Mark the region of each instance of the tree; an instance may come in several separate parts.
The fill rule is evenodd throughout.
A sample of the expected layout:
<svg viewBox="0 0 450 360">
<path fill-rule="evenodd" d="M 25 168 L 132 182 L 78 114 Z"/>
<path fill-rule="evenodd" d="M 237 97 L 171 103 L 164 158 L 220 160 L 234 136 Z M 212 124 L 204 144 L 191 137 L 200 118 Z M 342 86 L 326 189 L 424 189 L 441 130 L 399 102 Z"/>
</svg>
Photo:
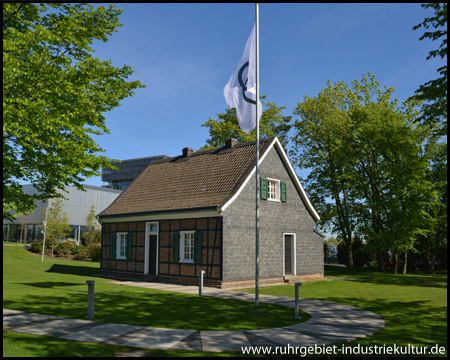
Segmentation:
<svg viewBox="0 0 450 360">
<path fill-rule="evenodd" d="M 437 135 L 445 135 L 447 131 L 447 66 L 445 61 L 445 65 L 436 70 L 440 75 L 438 79 L 431 80 L 420 86 L 412 98 L 418 100 L 424 101 L 422 110 L 423 114 L 420 118 L 425 124 L 437 125 Z M 422 28 L 428 29 L 432 26 L 436 31 L 426 31 L 420 38 L 420 40 L 429 39 L 433 41 L 443 39 L 438 49 L 430 51 L 427 60 L 438 57 L 444 60 L 447 56 L 447 3 L 431 3 L 420 5 L 426 9 L 431 8 L 435 10 L 434 16 L 425 18 L 423 22 L 413 27 L 413 31 Z"/>
<path fill-rule="evenodd" d="M 132 90 L 144 86 L 138 81 L 126 82 L 133 70 L 125 65 L 121 68 L 112 67 L 110 61 L 103 61 L 92 56 L 93 50 L 90 46 L 94 40 L 106 41 L 119 25 L 118 18 L 121 12 L 112 5 L 107 8 L 99 5 L 96 9 L 90 4 L 51 3 L 46 5 L 39 3 L 3 3 L 3 219 L 13 219 L 12 213 L 24 213 L 34 209 L 34 201 L 64 196 L 57 190 L 63 190 L 65 185 L 74 185 L 81 190 L 84 177 L 99 175 L 101 167 L 109 167 L 112 160 L 97 154 L 105 151 L 92 139 L 91 134 L 98 135 L 109 133 L 102 113 L 119 106 L 121 100 L 134 94 Z M 33 195 L 24 193 L 19 180 L 31 182 L 38 192 Z"/>
<path fill-rule="evenodd" d="M 82 239 L 83 244 L 87 246 L 88 246 L 95 243 L 101 243 L 101 235 L 102 231 L 98 227 L 98 223 L 96 219 L 95 209 L 94 204 L 93 204 L 88 215 L 86 219 L 86 223 L 90 230 L 83 234 Z"/>
<path fill-rule="evenodd" d="M 55 199 L 52 201 L 52 205 L 47 211 L 46 239 L 47 246 L 51 247 L 53 257 L 53 251 L 58 241 L 65 238 L 71 230 L 69 223 L 69 219 L 67 215 L 62 208 L 62 199 Z"/>
<path fill-rule="evenodd" d="M 233 107 L 232 109 L 226 109 L 226 112 L 217 114 L 218 119 L 210 119 L 201 125 L 209 129 L 210 138 L 206 140 L 206 145 L 201 148 L 201 150 L 220 147 L 224 145 L 226 139 L 234 138 L 239 142 L 254 141 L 256 138 L 256 129 L 247 134 L 240 128 L 235 110 Z M 276 104 L 264 101 L 265 96 L 261 96 L 261 101 L 263 109 L 260 122 L 260 138 L 278 136 L 282 144 L 286 147 L 288 140 L 287 134 L 290 129 L 291 116 L 283 116 L 282 111 L 286 107 L 277 107 Z"/>
<path fill-rule="evenodd" d="M 90 229 L 97 228 L 99 224 L 97 220 L 96 219 L 96 213 L 94 204 L 92 204 L 90 211 L 86 219 L 86 224 Z"/>
<path fill-rule="evenodd" d="M 411 107 L 399 108 L 396 100 L 391 99 L 393 88 L 381 89 L 374 75 L 363 75 L 361 82 L 353 81 L 351 87 L 343 82 L 328 85 L 317 97 L 307 97 L 294 111 L 301 118 L 295 121 L 294 148 L 291 154 L 295 164 L 311 171 L 304 183 L 321 216 L 321 225 L 329 228 L 342 239 L 346 250 L 347 266 L 351 272 L 353 265 L 353 238 L 360 238 L 367 241 L 368 246 L 377 254 L 378 268 L 383 271 L 384 255 L 390 249 L 396 254 L 406 254 L 411 249 L 418 235 L 425 228 L 420 195 L 426 191 L 429 185 L 424 177 L 427 163 L 421 156 L 422 131 L 413 124 L 417 114 Z"/>
</svg>

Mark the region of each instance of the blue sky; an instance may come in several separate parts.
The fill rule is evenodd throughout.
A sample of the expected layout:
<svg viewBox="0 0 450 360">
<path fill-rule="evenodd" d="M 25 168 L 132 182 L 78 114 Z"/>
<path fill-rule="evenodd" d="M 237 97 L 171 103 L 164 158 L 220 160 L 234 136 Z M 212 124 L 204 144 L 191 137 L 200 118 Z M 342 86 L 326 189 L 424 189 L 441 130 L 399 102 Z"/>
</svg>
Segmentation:
<svg viewBox="0 0 450 360">
<path fill-rule="evenodd" d="M 129 4 L 121 3 L 116 6 L 124 10 L 119 21 L 123 24 L 107 43 L 94 42 L 95 55 L 103 60 L 110 59 L 115 66 L 129 65 L 135 70 L 131 80 L 138 79 L 148 87 L 136 90 L 134 96 L 123 100 L 121 106 L 105 114 L 107 126 L 112 133 L 94 137 L 108 157 L 122 160 L 163 154 L 173 156 L 181 155 L 181 149 L 188 146 L 197 149 L 205 144 L 209 130 L 200 125 L 226 109 L 223 89 L 241 56 L 255 19 L 255 7 L 254 3 L 222 4 Z M 315 97 L 326 85 L 328 79 L 332 82 L 360 80 L 365 72 L 374 74 L 382 86 L 393 86 L 396 90 L 394 96 L 403 102 L 422 84 L 438 76 L 436 70 L 441 63 L 436 60 L 426 60 L 429 51 L 439 46 L 429 40 L 418 41 L 423 30 L 412 31 L 412 27 L 422 22 L 433 11 L 424 9 L 418 4 L 262 4 L 260 6 L 260 93 L 268 96 L 267 100 L 285 108 L 284 115 L 292 115 L 293 109 L 307 95 Z M 87 184 L 102 185 L 100 177 L 86 179 Z M 297 172 L 303 177 L 306 172 Z"/>
</svg>

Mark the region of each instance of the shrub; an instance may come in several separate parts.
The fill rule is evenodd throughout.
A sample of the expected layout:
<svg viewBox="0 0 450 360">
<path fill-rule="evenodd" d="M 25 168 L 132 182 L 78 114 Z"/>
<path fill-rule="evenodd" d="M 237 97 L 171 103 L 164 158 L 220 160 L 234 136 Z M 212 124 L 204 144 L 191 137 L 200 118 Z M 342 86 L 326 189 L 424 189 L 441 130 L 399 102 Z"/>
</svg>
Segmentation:
<svg viewBox="0 0 450 360">
<path fill-rule="evenodd" d="M 87 247 L 87 253 L 89 258 L 93 261 L 100 261 L 101 255 L 101 244 L 99 243 L 94 243 L 96 244 L 92 244 Z"/>
<path fill-rule="evenodd" d="M 101 229 L 93 229 L 85 233 L 81 236 L 81 240 L 83 245 L 88 246 L 92 244 L 101 243 Z"/>
<path fill-rule="evenodd" d="M 73 253 L 76 259 L 83 260 L 87 258 L 88 257 L 88 253 L 86 247 L 82 245 L 79 245 L 74 248 Z"/>
<path fill-rule="evenodd" d="M 76 247 L 78 246 L 76 242 L 74 241 L 65 241 L 59 244 L 55 247 L 55 251 L 58 256 L 67 256 L 71 255 Z"/>
<path fill-rule="evenodd" d="M 42 250 L 43 242 L 42 240 L 40 240 L 32 242 L 31 247 L 31 251 L 35 253 L 42 254 Z"/>
</svg>

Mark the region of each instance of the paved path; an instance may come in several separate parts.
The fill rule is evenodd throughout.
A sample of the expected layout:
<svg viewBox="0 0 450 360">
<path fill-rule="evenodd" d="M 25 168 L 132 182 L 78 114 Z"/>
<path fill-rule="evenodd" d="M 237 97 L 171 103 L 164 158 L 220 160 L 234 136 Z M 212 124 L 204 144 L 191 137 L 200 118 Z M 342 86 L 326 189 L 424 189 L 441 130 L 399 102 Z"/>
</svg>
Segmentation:
<svg viewBox="0 0 450 360">
<path fill-rule="evenodd" d="M 74 319 L 3 309 L 3 329 L 18 332 L 55 337 L 70 340 L 153 349 L 209 351 L 241 351 L 241 347 L 250 346 L 310 346 L 350 341 L 370 335 L 384 328 L 384 320 L 374 313 L 361 309 L 345 305 L 318 300 L 300 299 L 300 308 L 312 316 L 307 322 L 280 328 L 263 329 L 243 331 L 199 331 L 157 328 Z M 114 281 L 119 285 L 136 286 L 183 293 L 198 294 L 198 287 L 157 283 Z M 254 294 L 207 288 L 203 288 L 203 295 L 250 301 L 254 301 Z M 260 295 L 260 302 L 264 302 L 286 306 L 294 307 L 294 298 L 264 295 Z"/>
</svg>

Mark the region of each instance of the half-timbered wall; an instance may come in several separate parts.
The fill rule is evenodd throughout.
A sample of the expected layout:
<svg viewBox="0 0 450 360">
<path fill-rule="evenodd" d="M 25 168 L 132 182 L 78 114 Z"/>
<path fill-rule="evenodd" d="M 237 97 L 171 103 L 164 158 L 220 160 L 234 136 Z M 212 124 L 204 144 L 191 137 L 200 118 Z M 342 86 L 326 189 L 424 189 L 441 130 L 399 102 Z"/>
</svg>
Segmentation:
<svg viewBox="0 0 450 360">
<path fill-rule="evenodd" d="M 159 220 L 159 250 L 158 275 L 185 278 L 197 278 L 201 270 L 205 271 L 203 279 L 222 280 L 222 218 L 218 217 L 208 218 L 165 220 Z M 102 227 L 102 247 L 101 270 L 109 272 L 126 272 L 136 274 L 144 274 L 145 258 L 145 221 L 139 222 L 104 223 Z M 183 263 L 174 259 L 174 234 L 181 231 L 191 231 L 200 232 L 202 240 L 201 249 L 201 262 Z M 132 244 L 131 257 L 127 259 L 114 259 L 112 246 L 114 242 L 113 236 L 120 232 L 132 233 Z"/>
</svg>

